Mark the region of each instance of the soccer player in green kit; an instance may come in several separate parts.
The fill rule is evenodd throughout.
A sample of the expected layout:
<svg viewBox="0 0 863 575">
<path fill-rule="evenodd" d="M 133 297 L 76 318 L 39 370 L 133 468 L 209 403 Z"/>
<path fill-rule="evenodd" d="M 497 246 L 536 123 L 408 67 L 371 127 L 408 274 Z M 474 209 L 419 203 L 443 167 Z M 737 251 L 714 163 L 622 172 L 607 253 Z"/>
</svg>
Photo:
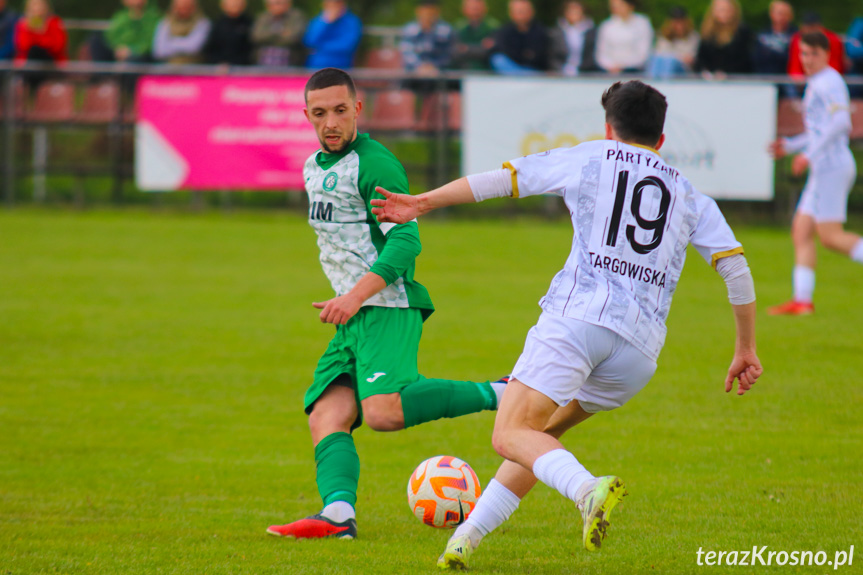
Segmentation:
<svg viewBox="0 0 863 575">
<path fill-rule="evenodd" d="M 372 214 L 370 199 L 384 197 L 374 191 L 377 185 L 398 193 L 409 193 L 406 172 L 394 155 L 366 134 L 357 134 L 357 119 L 362 108 L 352 78 L 340 69 L 326 68 L 312 75 L 305 88 L 306 116 L 314 126 L 322 148 L 307 160 L 304 167 L 305 186 L 310 199 L 309 222 L 317 233 L 321 264 L 337 296 L 313 306 L 321 310 L 320 321 L 336 325 L 336 333 L 318 364 L 311 387 L 306 391 L 305 402 L 315 454 L 317 485 L 324 505 L 320 513 L 288 524 L 271 526 L 266 531 L 273 535 L 298 538 L 356 538 L 355 506 L 360 467 L 351 431 L 364 421 L 375 431 L 394 431 L 437 419 L 496 409 L 506 381 L 480 383 L 423 378 L 417 371 L 417 353 L 423 323 L 434 310 L 428 291 L 414 279 L 415 259 L 422 250 L 416 221 L 399 224 L 380 224 Z"/>
</svg>

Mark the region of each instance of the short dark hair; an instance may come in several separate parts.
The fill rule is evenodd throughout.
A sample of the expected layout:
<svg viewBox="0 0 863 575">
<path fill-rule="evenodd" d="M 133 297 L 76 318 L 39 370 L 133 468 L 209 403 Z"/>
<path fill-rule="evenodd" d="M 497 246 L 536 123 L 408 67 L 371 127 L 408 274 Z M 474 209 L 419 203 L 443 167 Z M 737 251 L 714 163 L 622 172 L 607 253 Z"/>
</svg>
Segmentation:
<svg viewBox="0 0 863 575">
<path fill-rule="evenodd" d="M 668 18 L 675 20 L 680 20 L 688 18 L 688 12 L 684 6 L 677 5 L 670 8 L 668 14 Z"/>
<path fill-rule="evenodd" d="M 654 88 L 638 80 L 624 82 L 616 82 L 603 93 L 601 102 L 606 114 L 606 122 L 612 126 L 619 137 L 624 140 L 653 147 L 662 137 L 667 108 L 667 102 L 665 96 Z"/>
<path fill-rule="evenodd" d="M 830 43 L 828 37 L 822 32 L 816 31 L 807 33 L 801 35 L 800 42 L 814 48 L 820 48 L 830 53 Z"/>
<path fill-rule="evenodd" d="M 305 100 L 308 101 L 308 94 L 310 91 L 319 90 L 335 86 L 346 86 L 352 99 L 356 99 L 357 92 L 355 84 L 351 76 L 343 70 L 335 68 L 324 68 L 314 73 L 309 79 L 305 87 L 304 96 Z"/>
<path fill-rule="evenodd" d="M 804 25 L 816 25 L 822 23 L 822 19 L 819 13 L 814 11 L 807 11 L 802 15 L 801 22 Z"/>
</svg>

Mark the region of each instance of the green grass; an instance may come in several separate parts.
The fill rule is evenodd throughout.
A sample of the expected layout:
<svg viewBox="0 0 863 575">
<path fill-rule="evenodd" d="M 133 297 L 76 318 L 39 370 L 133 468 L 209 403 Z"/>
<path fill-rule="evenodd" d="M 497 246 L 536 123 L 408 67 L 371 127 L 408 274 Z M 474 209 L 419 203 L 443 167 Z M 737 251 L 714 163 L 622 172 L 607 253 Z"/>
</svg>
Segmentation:
<svg viewBox="0 0 863 575">
<path fill-rule="evenodd" d="M 333 328 L 320 324 L 310 302 L 329 297 L 330 289 L 319 267 L 313 234 L 301 216 L 286 214 L 188 214 L 129 211 L 68 212 L 29 210 L 0 211 L 0 573 L 431 573 L 449 533 L 422 526 L 408 511 L 404 487 L 415 464 L 441 452 L 466 458 L 486 484 L 500 462 L 489 445 L 493 414 L 483 413 L 387 435 L 361 428 L 355 434 L 362 463 L 358 508 L 360 540 L 295 542 L 266 537 L 264 528 L 318 511 L 320 505 L 302 395 Z M 759 294 L 759 351 L 766 370 L 754 391 L 742 398 L 722 393 L 722 382 L 733 348 L 733 323 L 722 280 L 692 252 L 675 300 L 660 368 L 650 385 L 623 409 L 588 420 L 564 441 L 594 473 L 623 475 L 631 494 L 618 511 L 604 551 L 592 555 L 580 548 L 580 524 L 573 507 L 546 486 L 537 487 L 506 526 L 487 538 L 473 558 L 476 573 L 575 573 L 584 574 L 681 573 L 827 573 L 828 567 L 696 567 L 696 551 L 752 549 L 834 551 L 858 546 L 855 564 L 839 572 L 861 572 L 863 471 L 861 267 L 832 254 L 821 254 L 815 317 L 774 319 L 762 311 L 790 294 L 791 248 L 786 229 L 740 228 Z M 514 220 L 479 222 L 429 220 L 422 225 L 425 250 L 418 263 L 418 278 L 428 286 L 439 309 L 426 326 L 420 356 L 421 371 L 429 376 L 488 379 L 509 372 L 539 311 L 536 303 L 569 251 L 569 223 Z"/>
</svg>

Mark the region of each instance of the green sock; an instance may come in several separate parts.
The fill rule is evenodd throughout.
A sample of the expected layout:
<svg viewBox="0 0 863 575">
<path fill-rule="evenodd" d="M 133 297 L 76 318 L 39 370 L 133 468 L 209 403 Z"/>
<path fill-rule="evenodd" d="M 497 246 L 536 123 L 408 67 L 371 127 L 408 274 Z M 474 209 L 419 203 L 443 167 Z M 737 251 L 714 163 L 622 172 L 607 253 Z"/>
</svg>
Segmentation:
<svg viewBox="0 0 863 575">
<path fill-rule="evenodd" d="M 423 378 L 403 388 L 400 394 L 406 428 L 442 418 L 452 418 L 489 409 L 495 409 L 497 401 L 494 391 L 488 382 L 482 383 Z"/>
<path fill-rule="evenodd" d="M 319 491 L 324 507 L 336 501 L 344 501 L 355 507 L 357 496 L 357 489 L 360 471 L 360 463 L 353 439 L 349 433 L 338 432 L 329 435 L 322 439 L 315 448 L 315 459 L 317 472 L 316 479 Z"/>
</svg>

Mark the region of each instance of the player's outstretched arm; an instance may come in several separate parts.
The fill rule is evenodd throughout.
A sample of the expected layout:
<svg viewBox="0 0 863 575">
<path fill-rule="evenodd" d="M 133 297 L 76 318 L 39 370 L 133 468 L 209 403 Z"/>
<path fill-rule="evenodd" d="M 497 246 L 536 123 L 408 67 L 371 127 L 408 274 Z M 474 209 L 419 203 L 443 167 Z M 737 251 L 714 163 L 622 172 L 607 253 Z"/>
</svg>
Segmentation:
<svg viewBox="0 0 863 575">
<path fill-rule="evenodd" d="M 405 223 L 436 209 L 453 205 L 476 202 L 467 178 L 463 177 L 434 190 L 414 196 L 403 194 L 394 194 L 381 187 L 377 187 L 376 191 L 385 197 L 382 199 L 371 199 L 372 211 L 380 223 L 393 223 L 400 224 Z"/>
<path fill-rule="evenodd" d="M 752 387 L 764 371 L 756 354 L 755 335 L 755 327 L 756 307 L 754 302 L 742 305 L 733 305 L 737 333 L 734 356 L 725 381 L 725 391 L 729 392 L 733 389 L 734 379 L 738 380 L 737 394 L 742 395 Z"/>
</svg>

